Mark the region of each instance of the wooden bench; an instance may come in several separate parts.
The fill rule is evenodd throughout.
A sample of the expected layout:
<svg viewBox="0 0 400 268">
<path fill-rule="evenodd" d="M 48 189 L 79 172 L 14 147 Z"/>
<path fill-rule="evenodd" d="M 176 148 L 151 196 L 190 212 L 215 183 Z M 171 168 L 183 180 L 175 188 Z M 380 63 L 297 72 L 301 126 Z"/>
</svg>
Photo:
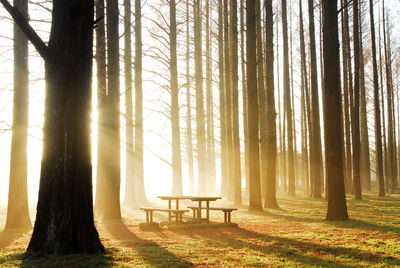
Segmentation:
<svg viewBox="0 0 400 268">
<path fill-rule="evenodd" d="M 183 215 L 184 213 L 189 211 L 190 210 L 175 209 L 161 208 L 157 208 L 143 207 L 139 209 L 146 211 L 146 223 L 153 223 L 153 212 L 168 212 L 169 216 L 172 212 L 173 213 L 175 214 L 176 223 L 178 224 L 182 224 L 183 220 L 182 222 Z M 169 217 L 169 221 L 171 221 L 171 218 Z"/>
<path fill-rule="evenodd" d="M 196 219 L 196 211 L 198 214 L 200 209 L 209 210 L 216 210 L 223 211 L 224 213 L 224 223 L 230 223 L 231 221 L 231 212 L 235 210 L 237 210 L 237 208 L 227 208 L 209 207 L 210 208 L 205 207 L 201 207 L 201 208 L 193 206 L 190 206 L 186 208 L 188 208 L 192 209 L 193 213 L 193 218 Z"/>
</svg>

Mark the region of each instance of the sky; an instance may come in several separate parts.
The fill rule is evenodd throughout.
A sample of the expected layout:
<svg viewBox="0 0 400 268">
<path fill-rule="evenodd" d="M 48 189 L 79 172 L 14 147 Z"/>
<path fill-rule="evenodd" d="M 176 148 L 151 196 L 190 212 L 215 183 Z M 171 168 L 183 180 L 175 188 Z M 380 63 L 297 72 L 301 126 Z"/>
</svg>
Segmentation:
<svg viewBox="0 0 400 268">
<path fill-rule="evenodd" d="M 145 181 L 146 193 L 151 196 L 170 193 L 172 185 L 171 167 L 165 162 L 170 160 L 171 151 L 169 142 L 171 134 L 169 120 L 162 114 L 167 111 L 163 102 L 169 102 L 169 93 L 159 85 L 165 85 L 165 80 L 150 71 L 156 70 L 161 73 L 168 74 L 168 70 L 164 70 L 159 63 L 152 61 L 150 57 L 144 56 L 144 89 L 145 167 Z M 12 22 L 3 7 L 0 7 L 0 65 L 0 201 L 0 208 L 6 206 L 8 190 L 11 132 L 6 130 L 10 128 L 12 121 L 13 75 Z M 44 69 L 43 62 L 30 44 L 30 101 L 28 151 L 28 186 L 29 202 L 31 206 L 36 206 L 40 172 L 41 147 L 43 115 L 44 87 L 43 74 Z M 152 53 L 151 47 L 155 42 L 150 36 L 149 31 L 157 31 L 156 27 L 150 22 L 149 18 L 157 19 L 153 7 L 164 1 L 148 0 L 143 8 L 143 37 L 144 51 L 148 54 Z M 50 13 L 32 4 L 30 10 L 31 23 L 43 40 L 47 42 L 51 16 Z M 394 27 L 393 32 L 396 36 L 400 29 L 400 0 L 386 0 L 391 16 Z M 93 167 L 96 165 L 96 128 L 97 113 L 94 108 L 92 126 L 93 142 Z M 125 177 L 125 159 L 124 149 L 122 149 L 121 158 L 122 169 L 121 186 L 121 201 L 124 197 Z M 183 85 L 184 66 L 183 53 L 179 53 L 178 57 L 179 71 L 179 84 Z M 121 77 L 121 113 L 124 114 L 124 81 Z M 293 6 L 293 20 L 297 20 L 297 1 L 289 1 Z M 185 152 L 183 149 L 183 177 L 187 179 L 186 160 Z M 294 40 L 297 40 L 297 22 L 293 21 L 293 30 Z M 218 104 L 218 97 L 217 84 L 214 85 L 215 106 Z M 125 146 L 124 126 L 121 130 L 121 147 Z M 215 135 L 219 137 L 218 121 L 215 119 Z M 181 104 L 185 101 L 184 89 L 180 93 Z M 298 99 L 295 100 L 296 111 L 299 111 L 300 105 Z M 299 114 L 297 114 L 297 129 L 300 130 L 300 123 Z M 181 132 L 181 143 L 185 144 L 185 134 Z M 178 42 L 179 49 L 184 50 L 184 42 Z M 181 128 L 185 126 L 185 119 L 181 116 Z M 96 97 L 93 93 L 93 108 L 96 107 Z M 188 189 L 187 181 L 184 179 L 184 192 Z M 295 71 L 294 78 L 296 87 L 298 76 Z M 186 111 L 183 107 L 180 114 L 184 115 Z M 183 31 L 178 38 L 185 38 Z M 121 51 L 123 51 L 123 39 L 121 39 Z M 217 53 L 214 47 L 213 56 L 216 57 Z M 121 115 L 121 121 L 124 125 L 125 119 Z M 300 93 L 296 93 L 296 98 L 300 97 Z M 366 18 L 369 26 L 369 17 Z M 216 16 L 214 11 L 213 15 L 215 20 Z M 94 179 L 96 169 L 94 167 Z M 96 86 L 94 81 L 93 90 Z M 298 141 L 298 152 L 300 147 Z M 243 97 L 239 96 L 239 101 Z M 195 144 L 195 135 L 193 135 Z M 219 173 L 217 169 L 217 177 Z"/>
</svg>

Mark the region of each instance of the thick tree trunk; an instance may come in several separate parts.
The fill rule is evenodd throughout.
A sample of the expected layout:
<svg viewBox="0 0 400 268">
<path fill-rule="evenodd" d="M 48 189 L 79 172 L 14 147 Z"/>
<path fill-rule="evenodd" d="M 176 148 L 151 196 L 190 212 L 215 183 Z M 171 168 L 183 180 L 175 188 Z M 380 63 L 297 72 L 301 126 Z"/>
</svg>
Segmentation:
<svg viewBox="0 0 400 268">
<path fill-rule="evenodd" d="M 383 166 L 382 143 L 381 124 L 381 120 L 379 100 L 379 82 L 377 64 L 377 58 L 376 56 L 377 52 L 375 38 L 375 26 L 374 19 L 373 0 L 369 0 L 370 16 L 371 41 L 372 50 L 373 66 L 373 72 L 374 94 L 374 102 L 375 136 L 375 143 L 376 151 L 375 149 L 376 157 L 376 176 L 379 186 L 379 196 L 385 196 L 384 183 Z"/>
<path fill-rule="evenodd" d="M 267 208 L 277 208 L 278 206 L 276 199 L 276 177 L 277 155 L 277 141 L 276 118 L 274 87 L 274 67 L 273 22 L 273 10 L 272 12 L 273 5 L 272 0 L 265 0 L 265 12 L 266 18 L 265 22 L 266 32 L 266 40 L 265 38 L 266 46 L 265 60 L 266 66 L 266 76 L 267 80 L 266 84 L 267 120 L 267 127 L 268 125 L 266 140 L 267 138 L 267 146 L 268 150 L 267 157 L 267 173 L 265 186 L 264 207 Z"/>
<path fill-rule="evenodd" d="M 230 0 L 231 5 L 230 6 L 230 20 L 231 24 L 230 31 L 231 39 L 232 73 L 232 124 L 233 152 L 233 176 L 232 180 L 234 189 L 234 203 L 237 207 L 242 204 L 242 196 L 241 173 L 241 159 L 240 148 L 239 125 L 239 115 L 238 82 L 238 43 L 237 20 L 237 0 Z"/>
<path fill-rule="evenodd" d="M 180 126 L 179 117 L 179 107 L 178 98 L 179 93 L 178 82 L 177 59 L 177 42 L 176 19 L 176 7 L 175 0 L 169 0 L 170 10 L 170 31 L 169 35 L 170 43 L 170 79 L 171 101 L 171 110 L 172 144 L 172 173 L 173 177 L 172 186 L 172 195 L 182 195 L 182 177 L 181 154 Z"/>
<path fill-rule="evenodd" d="M 309 23 L 310 39 L 310 47 L 311 69 L 311 103 L 312 121 L 312 125 L 310 139 L 310 155 L 311 165 L 310 169 L 311 173 L 312 191 L 312 198 L 321 198 L 321 183 L 323 179 L 321 176 L 322 162 L 321 136 L 320 123 L 319 101 L 318 86 L 318 78 L 316 58 L 315 32 L 314 19 L 314 0 L 308 0 Z"/>
<path fill-rule="evenodd" d="M 327 176 L 328 194 L 328 209 L 326 219 L 332 221 L 348 219 L 347 209 L 344 185 L 343 155 L 342 148 L 343 139 L 341 129 L 341 108 L 341 103 L 340 70 L 338 30 L 337 5 L 337 0 L 323 0 L 323 30 L 324 72 L 324 77 L 325 81 L 324 86 L 326 111 L 330 112 L 324 114 L 324 125 L 325 139 Z"/>
<path fill-rule="evenodd" d="M 282 0 L 282 23 L 283 43 L 284 63 L 283 61 L 284 85 L 286 114 L 288 137 L 288 179 L 289 183 L 288 192 L 291 195 L 295 195 L 295 183 L 294 160 L 293 135 L 293 126 L 292 115 L 291 96 L 290 83 L 289 60 L 289 55 L 288 38 L 287 15 L 287 7 L 286 0 Z"/>
<path fill-rule="evenodd" d="M 41 168 L 39 196 L 34 230 L 27 250 L 28 254 L 66 254 L 95 253 L 104 251 L 93 221 L 91 148 L 90 140 L 90 119 L 92 62 L 93 26 L 94 1 L 53 1 L 53 20 L 48 48 L 51 53 L 47 54 L 45 58 L 46 93 L 42 164 Z"/>
<path fill-rule="evenodd" d="M 256 39 L 255 2 L 255 0 L 246 0 L 246 6 L 247 10 L 246 15 L 246 23 L 247 35 L 246 42 L 247 76 L 247 90 L 248 100 L 249 116 L 248 120 L 249 134 L 249 178 L 250 187 L 249 198 L 249 210 L 262 210 L 262 204 L 260 186 L 259 142 L 259 136 L 258 93 L 257 86 Z"/>
<path fill-rule="evenodd" d="M 206 194 L 206 184 L 207 180 L 206 175 L 207 166 L 206 155 L 206 148 L 205 125 L 204 103 L 203 82 L 202 54 L 202 44 L 201 31 L 202 27 L 201 20 L 201 5 L 200 0 L 195 0 L 194 5 L 194 29 L 195 61 L 195 72 L 196 94 L 196 114 L 197 136 L 198 174 L 198 194 Z"/>
<path fill-rule="evenodd" d="M 28 40 L 24 34 L 19 28 L 15 22 L 14 25 L 14 82 L 13 118 L 11 148 L 10 173 L 7 214 L 5 229 L 28 229 L 32 228 L 31 222 L 29 216 L 27 184 L 27 147 L 29 111 L 29 91 Z M 28 18 L 28 0 L 14 0 L 14 7 L 18 9 L 25 18 Z"/>
</svg>

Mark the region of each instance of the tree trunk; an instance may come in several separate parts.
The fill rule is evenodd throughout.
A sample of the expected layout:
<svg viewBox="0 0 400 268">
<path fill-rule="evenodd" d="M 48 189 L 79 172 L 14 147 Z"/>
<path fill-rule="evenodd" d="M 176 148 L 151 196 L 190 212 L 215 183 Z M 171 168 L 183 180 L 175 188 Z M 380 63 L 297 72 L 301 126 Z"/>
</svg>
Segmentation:
<svg viewBox="0 0 400 268">
<path fill-rule="evenodd" d="M 384 183 L 383 166 L 382 143 L 381 124 L 381 120 L 379 100 L 379 83 L 377 65 L 377 58 L 376 56 L 377 52 L 375 38 L 375 26 L 374 19 L 373 0 L 369 0 L 370 17 L 371 40 L 373 63 L 373 72 L 374 94 L 374 108 L 375 130 L 376 164 L 376 176 L 379 186 L 379 196 L 385 196 Z"/>
<path fill-rule="evenodd" d="M 172 144 L 172 176 L 173 174 L 172 193 L 174 195 L 182 195 L 182 177 L 181 154 L 180 126 L 179 117 L 179 107 L 178 98 L 179 93 L 178 82 L 177 59 L 177 42 L 176 19 L 176 7 L 175 0 L 169 0 L 170 10 L 170 31 L 169 35 L 170 41 L 170 79 L 171 101 L 171 110 Z"/>
<path fill-rule="evenodd" d="M 268 151 L 267 156 L 267 173 L 265 186 L 264 207 L 267 208 L 277 208 L 278 206 L 276 199 L 276 176 L 277 154 L 277 147 L 276 114 L 275 106 L 274 85 L 274 66 L 273 33 L 273 0 L 265 0 L 265 11 L 266 19 L 265 23 L 266 31 L 266 51 L 265 56 L 267 85 L 266 91 L 267 113 L 267 134 L 266 138 Z"/>
<path fill-rule="evenodd" d="M 248 112 L 247 89 L 246 74 L 245 51 L 245 39 L 244 35 L 245 31 L 244 19 L 245 21 L 244 6 L 244 0 L 240 0 L 240 34 L 241 40 L 240 45 L 241 43 L 241 67 L 242 89 L 243 115 L 244 142 L 244 152 L 245 170 L 245 174 L 246 186 L 245 195 L 248 196 L 249 192 L 249 147 L 248 124 Z"/>
<path fill-rule="evenodd" d="M 225 78 L 224 55 L 224 47 L 223 24 L 223 4 L 222 0 L 218 0 L 218 54 L 219 84 L 219 101 L 220 119 L 221 159 L 221 196 L 226 197 L 228 193 L 228 159 L 227 150 L 226 115 L 225 92 Z"/>
<path fill-rule="evenodd" d="M 288 44 L 287 9 L 286 0 L 282 0 L 282 10 L 283 44 L 284 61 L 283 65 L 284 81 L 285 102 L 287 123 L 288 139 L 288 179 L 289 183 L 288 192 L 291 195 L 295 195 L 295 183 L 294 160 L 293 135 L 293 126 L 292 115 L 291 96 L 290 84 L 289 61 L 289 57 L 288 53 L 289 51 Z"/>
<path fill-rule="evenodd" d="M 146 204 L 147 200 L 145 192 L 144 179 L 144 165 L 143 161 L 144 149 L 143 126 L 143 100 L 142 77 L 142 21 L 141 4 L 141 0 L 135 0 L 135 23 L 134 27 L 135 35 L 135 60 L 134 67 L 135 75 L 134 79 L 135 93 L 135 148 L 134 157 L 135 161 L 134 165 L 135 177 L 136 193 L 138 202 L 142 205 Z"/>
<path fill-rule="evenodd" d="M 231 28 L 230 26 L 231 40 L 231 48 L 232 64 L 231 66 L 232 74 L 232 123 L 233 152 L 233 176 L 232 180 L 234 189 L 234 204 L 239 207 L 242 203 L 241 169 L 240 139 L 239 134 L 239 111 L 238 88 L 238 43 L 237 20 L 237 0 L 231 0 L 230 11 L 231 17 L 230 15 Z"/>
<path fill-rule="evenodd" d="M 195 0 L 194 5 L 194 30 L 195 38 L 194 42 L 195 46 L 195 72 L 196 94 L 196 114 L 197 136 L 198 174 L 198 188 L 197 190 L 200 195 L 206 193 L 206 184 L 207 180 L 206 175 L 207 166 L 206 159 L 206 149 L 205 124 L 204 105 L 203 82 L 202 55 L 201 27 L 201 7 L 200 0 Z"/>
<path fill-rule="evenodd" d="M 247 90 L 248 100 L 249 116 L 248 120 L 249 134 L 249 181 L 250 185 L 249 200 L 249 210 L 262 210 L 262 204 L 260 186 L 259 142 L 259 128 L 258 101 L 257 78 L 256 47 L 256 32 L 255 9 L 255 0 L 246 0 L 246 6 L 247 10 L 246 15 L 246 31 L 247 29 L 246 46 L 247 72 Z"/>
<path fill-rule="evenodd" d="M 6 0 L 0 0 L 33 44 L 45 61 L 46 94 L 44 119 L 43 140 L 43 149 L 39 193 L 35 225 L 31 239 L 27 250 L 28 254 L 64 254 L 95 253 L 104 251 L 93 221 L 91 149 L 90 138 L 90 118 L 92 62 L 93 26 L 94 1 L 53 1 L 53 18 L 49 44 L 45 45 L 18 10 L 12 8 Z"/>
<path fill-rule="evenodd" d="M 194 185 L 194 173 L 193 154 L 192 131 L 192 124 L 191 101 L 191 93 L 190 64 L 190 23 L 189 0 L 187 0 L 186 3 L 186 110 L 187 108 L 186 117 L 187 115 L 186 122 L 186 142 L 187 150 L 189 181 L 189 194 L 195 194 Z"/>
<path fill-rule="evenodd" d="M 360 167 L 361 171 L 360 173 L 362 180 L 362 185 L 366 190 L 370 191 L 371 189 L 370 160 L 369 141 L 368 129 L 366 97 L 365 76 L 363 40 L 362 25 L 362 16 L 361 18 L 362 9 L 361 2 L 359 2 L 359 17 L 360 51 L 360 107 L 361 129 L 361 160 Z"/>
<path fill-rule="evenodd" d="M 314 19 L 314 0 L 308 0 L 309 23 L 310 39 L 310 47 L 311 69 L 311 101 L 312 123 L 312 132 L 310 136 L 310 155 L 311 165 L 310 169 L 311 171 L 312 193 L 312 198 L 321 198 L 321 184 L 322 180 L 320 171 L 322 168 L 322 158 L 321 139 L 320 120 L 319 105 L 318 82 L 318 78 L 316 58 L 315 32 Z"/>
<path fill-rule="evenodd" d="M 362 199 L 361 189 L 360 170 L 360 110 L 360 60 L 359 37 L 358 14 L 358 0 L 353 0 L 353 17 L 354 19 L 353 23 L 354 59 L 354 92 L 353 121 L 352 141 L 353 149 L 353 185 L 354 189 L 355 199 L 360 200 Z"/>
<path fill-rule="evenodd" d="M 29 215 L 27 185 L 27 147 L 29 111 L 29 78 L 28 55 L 29 51 L 28 46 L 28 40 L 24 34 L 19 28 L 15 22 L 13 27 L 14 39 L 14 88 L 13 111 L 13 117 L 10 164 L 10 174 L 8 198 L 7 216 L 5 229 L 30 229 L 32 227 Z M 28 0 L 14 0 L 14 7 L 18 9 L 25 18 L 28 18 Z"/>
<path fill-rule="evenodd" d="M 132 35 L 131 26 L 131 0 L 124 0 L 124 27 L 125 31 L 124 40 L 124 53 L 125 87 L 125 97 L 126 117 L 125 115 L 126 123 L 126 175 L 125 198 L 124 204 L 132 208 L 137 208 L 139 207 L 137 203 L 136 198 L 134 180 L 134 168 L 133 166 L 134 162 L 133 127 L 134 129 L 133 120 L 133 98 L 132 85 L 133 81 L 132 74 L 132 58 L 131 33 Z"/>
<path fill-rule="evenodd" d="M 338 30 L 337 5 L 337 0 L 323 0 L 323 31 L 324 71 L 324 81 L 325 100 L 326 110 L 330 112 L 324 114 L 324 126 L 325 138 L 327 178 L 328 192 L 328 207 L 326 219 L 330 221 L 343 220 L 347 220 L 348 218 L 344 184 L 343 156 L 342 149 L 343 139 L 341 129 L 341 108 L 341 103 L 340 70 Z"/>
<path fill-rule="evenodd" d="M 215 155 L 214 137 L 213 104 L 213 99 L 212 76 L 212 44 L 211 40 L 210 19 L 210 8 L 208 0 L 206 3 L 206 103 L 207 113 L 206 111 L 207 119 L 207 149 L 207 162 L 208 170 L 207 175 L 208 179 L 207 186 L 207 191 L 210 195 L 216 193 Z"/>
</svg>

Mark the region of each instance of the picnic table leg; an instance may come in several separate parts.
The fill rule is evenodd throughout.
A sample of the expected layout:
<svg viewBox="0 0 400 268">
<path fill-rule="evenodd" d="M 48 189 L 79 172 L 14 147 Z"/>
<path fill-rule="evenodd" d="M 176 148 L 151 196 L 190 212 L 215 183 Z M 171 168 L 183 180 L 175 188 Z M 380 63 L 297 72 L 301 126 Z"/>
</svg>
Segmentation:
<svg viewBox="0 0 400 268">
<path fill-rule="evenodd" d="M 168 212 L 168 219 L 170 223 L 171 220 L 171 212 Z M 168 200 L 168 208 L 171 209 L 171 200 Z"/>
<path fill-rule="evenodd" d="M 231 213 L 229 210 L 228 215 L 228 221 L 230 224 L 231 220 Z"/>
<path fill-rule="evenodd" d="M 207 213 L 206 218 L 207 216 L 207 223 L 209 223 L 209 202 L 207 199 L 206 204 L 207 208 L 207 212 L 205 213 Z"/>
<path fill-rule="evenodd" d="M 199 201 L 198 212 L 198 216 L 197 214 L 198 218 L 198 221 L 201 222 L 201 212 L 202 206 L 201 205 L 201 201 Z"/>
<path fill-rule="evenodd" d="M 146 221 L 148 224 L 149 220 L 149 211 L 146 211 Z"/>
<path fill-rule="evenodd" d="M 224 223 L 228 222 L 227 221 L 227 213 L 228 212 L 224 211 Z"/>
<path fill-rule="evenodd" d="M 176 209 L 179 209 L 179 199 L 177 199 L 176 202 Z"/>
<path fill-rule="evenodd" d="M 193 209 L 193 218 L 195 221 L 196 217 L 196 209 Z"/>
<path fill-rule="evenodd" d="M 150 221 L 152 224 L 153 220 L 153 211 L 150 211 Z"/>
</svg>

